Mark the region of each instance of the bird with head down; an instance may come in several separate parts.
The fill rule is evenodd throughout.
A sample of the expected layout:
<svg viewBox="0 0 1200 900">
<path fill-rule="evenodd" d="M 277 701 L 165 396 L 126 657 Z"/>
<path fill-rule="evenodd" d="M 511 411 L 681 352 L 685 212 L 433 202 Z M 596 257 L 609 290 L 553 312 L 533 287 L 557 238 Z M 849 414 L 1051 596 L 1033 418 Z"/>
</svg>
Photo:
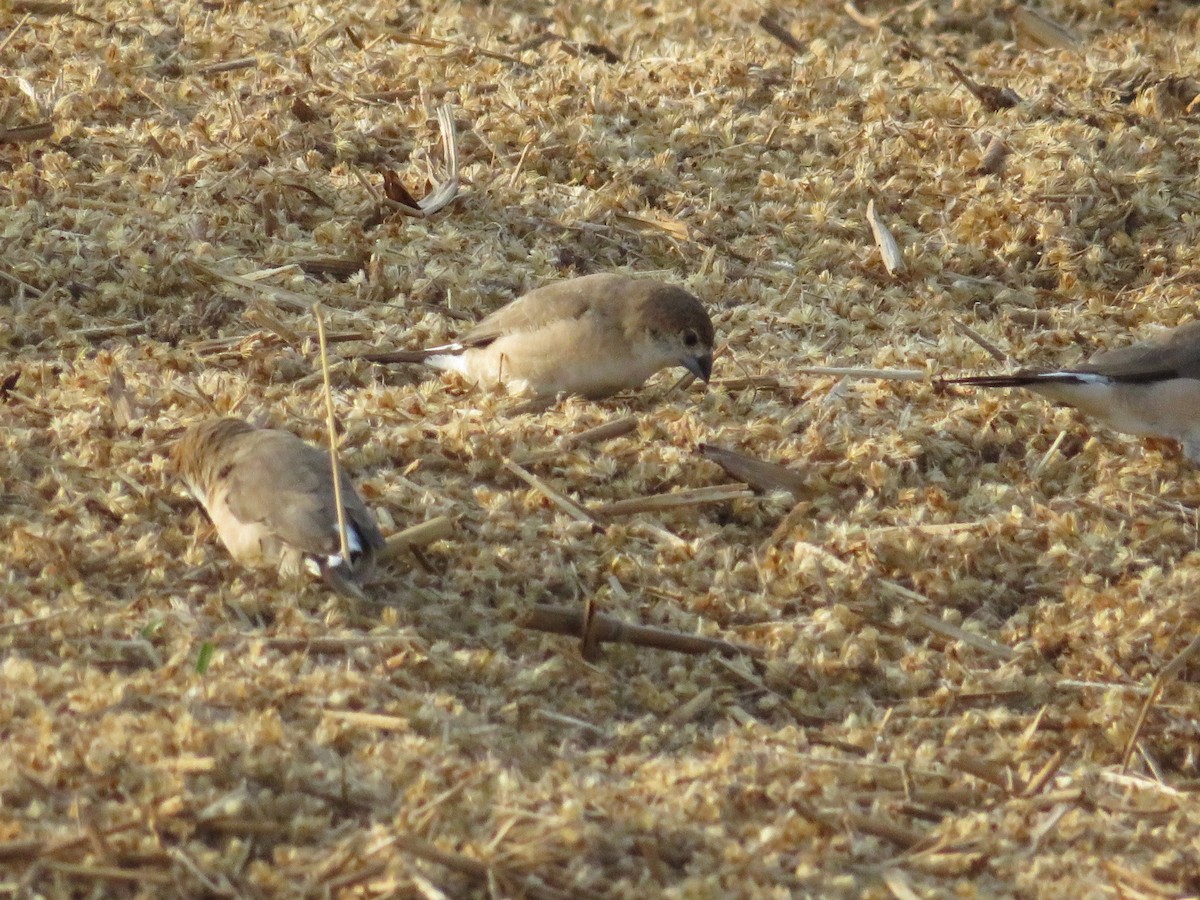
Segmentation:
<svg viewBox="0 0 1200 900">
<path fill-rule="evenodd" d="M 171 457 L 180 479 L 208 513 L 218 535 L 236 561 L 248 566 L 277 566 L 284 577 L 297 577 L 306 569 L 323 578 L 330 587 L 343 596 L 362 598 L 361 583 L 370 573 L 385 542 L 374 517 L 344 472 L 339 472 L 339 490 L 336 494 L 329 455 L 286 431 L 255 427 L 237 418 L 221 418 L 200 423 L 187 429 L 172 448 Z M 340 495 L 345 531 L 345 559 L 336 496 Z"/>
</svg>

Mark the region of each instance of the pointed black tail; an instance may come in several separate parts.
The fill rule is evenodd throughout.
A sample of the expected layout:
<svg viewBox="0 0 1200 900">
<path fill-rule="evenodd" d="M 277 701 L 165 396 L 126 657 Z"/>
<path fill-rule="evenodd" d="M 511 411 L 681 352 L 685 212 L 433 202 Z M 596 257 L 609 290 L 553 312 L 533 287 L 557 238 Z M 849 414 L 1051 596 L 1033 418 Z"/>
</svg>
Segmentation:
<svg viewBox="0 0 1200 900">
<path fill-rule="evenodd" d="M 1000 388 L 1027 387 L 1038 383 L 1057 382 L 1070 382 L 1078 379 L 1066 373 L 1060 378 L 1053 377 L 1053 373 L 1039 373 L 1019 372 L 1002 375 L 976 376 L 969 376 L 939 379 L 942 384 L 952 384 L 983 387 L 996 387 Z"/>
<path fill-rule="evenodd" d="M 340 560 L 336 565 L 331 565 L 328 559 L 319 559 L 318 563 L 322 578 L 331 589 L 341 596 L 358 600 L 365 600 L 365 595 L 357 582 L 352 565 Z"/>
</svg>

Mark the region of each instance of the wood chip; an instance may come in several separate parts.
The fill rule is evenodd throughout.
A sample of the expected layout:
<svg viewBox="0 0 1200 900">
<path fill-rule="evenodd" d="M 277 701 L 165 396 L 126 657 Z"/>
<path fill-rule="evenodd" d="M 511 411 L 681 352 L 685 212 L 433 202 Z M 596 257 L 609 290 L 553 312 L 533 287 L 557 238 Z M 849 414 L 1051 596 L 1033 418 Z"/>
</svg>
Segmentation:
<svg viewBox="0 0 1200 900">
<path fill-rule="evenodd" d="M 327 709 L 321 710 L 325 716 L 350 725 L 376 730 L 404 732 L 411 728 L 410 722 L 404 718 L 390 715 L 349 710 Z"/>
<path fill-rule="evenodd" d="M 663 215 L 651 216 L 643 216 L 621 213 L 617 213 L 613 215 L 617 221 L 631 226 L 640 231 L 647 231 L 661 233 L 679 241 L 691 241 L 691 233 L 687 224 L 681 220 Z"/>
<path fill-rule="evenodd" d="M 455 532 L 454 520 L 447 516 L 439 516 L 407 528 L 388 537 L 384 551 L 380 555 L 380 559 L 385 560 L 393 557 L 401 551 L 415 547 L 424 547 L 441 540 L 451 539 Z"/>
<path fill-rule="evenodd" d="M 708 444 L 699 444 L 698 449 L 700 455 L 722 467 L 728 474 L 760 491 L 786 491 L 799 499 L 805 491 L 806 478 L 800 473 L 781 465 L 760 460 L 738 452 Z"/>
<path fill-rule="evenodd" d="M 111 373 L 106 395 L 109 402 L 114 425 L 117 430 L 125 431 L 140 414 L 137 407 L 135 395 L 128 390 L 124 376 L 119 368 L 114 367 Z"/>
<path fill-rule="evenodd" d="M 1015 5 L 1008 12 L 1012 25 L 1015 38 L 1020 46 L 1029 49 L 1077 49 L 1081 43 L 1080 38 L 1068 29 L 1052 20 L 1044 14 L 1021 5 Z"/>
<path fill-rule="evenodd" d="M 1010 152 L 1010 148 L 1003 138 L 995 135 L 989 135 L 985 150 L 979 165 L 972 172 L 976 175 L 994 175 L 1000 173 Z"/>
<path fill-rule="evenodd" d="M 897 243 L 891 232 L 876 210 L 874 200 L 868 201 L 867 212 L 867 218 L 873 235 L 880 252 L 884 266 L 889 275 L 894 276 L 905 272 L 905 265 L 903 256 Z"/>
<path fill-rule="evenodd" d="M 911 881 L 907 873 L 900 869 L 892 868 L 883 872 L 881 877 L 891 893 L 898 900 L 920 900 L 920 895 L 913 889 Z"/>
</svg>

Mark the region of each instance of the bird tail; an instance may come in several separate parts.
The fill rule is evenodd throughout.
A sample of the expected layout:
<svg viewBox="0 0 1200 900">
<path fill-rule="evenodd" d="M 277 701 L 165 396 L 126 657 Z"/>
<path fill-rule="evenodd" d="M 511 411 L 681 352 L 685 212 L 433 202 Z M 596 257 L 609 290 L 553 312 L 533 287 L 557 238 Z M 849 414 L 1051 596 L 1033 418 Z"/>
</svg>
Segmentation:
<svg viewBox="0 0 1200 900">
<path fill-rule="evenodd" d="M 460 344 L 454 343 L 437 347 L 414 350 L 397 350 L 362 354 L 360 358 L 372 362 L 381 364 L 400 363 L 423 363 L 434 356 L 460 353 L 465 348 Z"/>
<path fill-rule="evenodd" d="M 1090 380 L 1086 374 L 1067 372 L 1016 372 L 1010 374 L 945 378 L 939 380 L 941 384 L 1004 388 L 1027 387 L 1049 384 L 1075 384 Z"/>
<path fill-rule="evenodd" d="M 365 535 L 355 522 L 347 521 L 347 542 L 349 546 L 349 559 L 344 558 L 340 552 L 329 555 L 311 555 L 307 558 L 310 570 L 321 577 L 329 587 L 341 596 L 364 601 L 365 595 L 360 585 L 373 572 L 379 547 L 370 535 Z"/>
<path fill-rule="evenodd" d="M 353 562 L 348 563 L 338 557 L 331 557 L 316 560 L 322 578 L 331 589 L 342 597 L 363 601 L 367 599 L 358 582 L 363 573 L 355 569 Z"/>
</svg>

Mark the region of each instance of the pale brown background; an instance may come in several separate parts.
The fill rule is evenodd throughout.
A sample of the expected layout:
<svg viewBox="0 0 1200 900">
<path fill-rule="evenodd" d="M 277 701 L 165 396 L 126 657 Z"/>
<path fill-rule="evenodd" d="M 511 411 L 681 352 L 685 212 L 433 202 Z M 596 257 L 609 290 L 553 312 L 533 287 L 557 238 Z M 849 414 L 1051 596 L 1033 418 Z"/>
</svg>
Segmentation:
<svg viewBox="0 0 1200 900">
<path fill-rule="evenodd" d="M 835 365 L 948 372 L 1004 370 L 956 322 L 1023 362 L 1057 365 L 1194 316 L 1198 235 L 1197 6 L 1181 2 L 1048 2 L 1037 8 L 1082 38 L 1077 50 L 1022 49 L 995 3 L 863 4 L 865 16 L 893 15 L 877 32 L 830 1 L 780 9 L 799 53 L 765 32 L 751 4 L 660 2 L 546 4 L 79 2 L 86 20 L 14 0 L 0 18 L 4 126 L 53 123 L 50 138 L 0 143 L 0 378 L 20 374 L 0 404 L 0 885 L 56 896 L 620 896 L 1189 896 L 1200 890 L 1195 667 L 1168 680 L 1123 770 L 1121 761 L 1153 679 L 1196 635 L 1200 570 L 1194 469 L 1022 394 L 795 375 L 797 365 Z M 457 517 L 456 537 L 427 549 L 430 571 L 402 554 L 373 586 L 386 608 L 361 608 L 233 566 L 195 505 L 168 479 L 164 450 L 181 425 L 230 410 L 322 439 L 311 313 L 281 305 L 279 287 L 325 303 L 330 332 L 369 337 L 333 351 L 437 342 L 525 290 L 555 278 L 616 267 L 683 283 L 709 304 L 725 343 L 712 390 L 666 394 L 675 374 L 654 380 L 640 396 L 519 416 L 510 398 L 416 370 L 334 361 L 343 458 L 390 532 L 440 514 Z M 639 417 L 636 433 L 528 465 L 585 506 L 729 480 L 694 449 L 704 440 L 795 467 L 806 491 L 623 518 L 595 536 L 501 467 L 573 433 L 628 414 Z M 766 660 L 694 658 L 617 646 L 587 665 L 572 640 L 522 631 L 513 622 L 534 601 L 574 605 L 590 595 L 614 616 L 754 644 Z M 454 205 L 425 221 L 378 209 L 382 169 L 393 169 L 418 198 L 442 170 L 435 109 L 447 102 L 458 124 L 463 187 Z M 260 292 L 210 274 L 247 276 L 328 256 L 366 265 L 344 281 L 292 268 L 262 277 Z M 904 252 L 905 271 L 887 275 L 865 214 L 871 199 Z M 987 111 L 940 60 L 1024 99 L 1017 108 Z M 990 134 L 1012 149 L 1000 174 L 975 174 Z"/>
</svg>

